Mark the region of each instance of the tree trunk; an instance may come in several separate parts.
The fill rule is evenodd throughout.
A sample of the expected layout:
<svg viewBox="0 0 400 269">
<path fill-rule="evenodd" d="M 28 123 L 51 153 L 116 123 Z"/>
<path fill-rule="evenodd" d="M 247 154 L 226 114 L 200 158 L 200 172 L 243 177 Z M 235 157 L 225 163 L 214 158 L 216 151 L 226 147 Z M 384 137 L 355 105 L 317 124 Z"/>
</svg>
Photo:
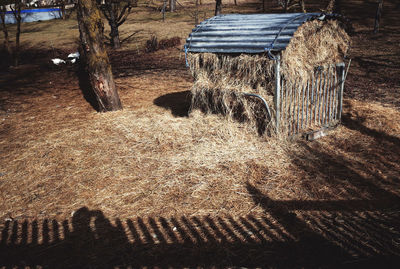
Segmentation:
<svg viewBox="0 0 400 269">
<path fill-rule="evenodd" d="M 287 13 L 289 5 L 289 1 L 291 0 L 284 0 L 284 7 L 283 8 L 285 13 Z"/>
<path fill-rule="evenodd" d="M 122 107 L 118 93 L 115 86 L 108 56 L 103 41 L 103 31 L 104 27 L 98 7 L 95 0 L 78 0 L 77 15 L 80 34 L 81 46 L 81 50 L 83 54 L 83 59 L 86 65 L 86 69 L 88 73 L 91 86 L 96 96 L 99 106 L 99 110 L 102 112 L 120 110 Z"/>
<path fill-rule="evenodd" d="M 116 16 L 116 13 L 113 11 L 117 9 L 116 8 L 114 3 L 111 3 L 111 8 L 109 24 L 111 29 L 110 34 L 111 44 L 114 49 L 119 49 L 121 46 L 119 35 L 118 24 Z"/>
<path fill-rule="evenodd" d="M 195 4 L 196 8 L 195 17 L 195 26 L 199 24 L 199 0 L 196 0 Z"/>
<path fill-rule="evenodd" d="M 169 11 L 171 12 L 175 12 L 176 8 L 176 0 L 169 0 Z"/>
<path fill-rule="evenodd" d="M 118 27 L 116 23 L 112 23 L 114 24 L 110 25 L 111 30 L 110 35 L 111 40 L 111 44 L 114 49 L 118 49 L 121 48 L 121 44 L 119 36 L 119 32 Z"/>
<path fill-rule="evenodd" d="M 237 6 L 237 0 L 234 0 L 234 5 Z"/>
<path fill-rule="evenodd" d="M 329 0 L 328 7 L 327 5 L 326 12 L 328 13 L 332 13 L 335 8 L 335 0 Z"/>
<path fill-rule="evenodd" d="M 383 5 L 383 0 L 379 0 L 376 12 L 374 27 L 374 34 L 378 33 L 379 29 L 380 22 L 382 9 Z"/>
<path fill-rule="evenodd" d="M 333 11 L 333 12 L 337 14 L 341 14 L 342 13 L 341 9 L 342 3 L 341 4 L 342 0 L 337 0 L 335 1 L 335 5 Z"/>
<path fill-rule="evenodd" d="M 216 16 L 221 14 L 222 10 L 222 0 L 216 0 L 215 15 Z"/>
<path fill-rule="evenodd" d="M 305 5 L 305 0 L 300 0 L 300 2 L 301 8 L 303 13 L 307 13 Z"/>
<path fill-rule="evenodd" d="M 22 21 L 21 14 L 21 6 L 19 6 L 17 13 L 17 23 L 16 40 L 14 56 L 14 65 L 17 66 L 18 66 L 19 62 L 20 46 L 20 42 L 21 26 L 21 19 Z"/>
<path fill-rule="evenodd" d="M 65 4 L 66 0 L 62 0 L 59 2 L 60 6 L 60 11 L 62 19 L 65 20 L 66 18 L 66 7 L 65 9 L 66 2 Z"/>
<path fill-rule="evenodd" d="M 166 10 L 167 0 L 163 0 L 162 16 L 163 23 L 165 20 L 165 16 Z"/>
<path fill-rule="evenodd" d="M 21 0 L 16 0 L 15 3 L 14 8 L 12 9 L 14 17 L 15 17 L 17 26 L 16 35 L 16 40 L 14 52 L 13 56 L 14 58 L 14 66 L 17 67 L 19 63 L 20 42 L 21 26 L 21 19 L 22 21 L 21 14 L 22 4 Z"/>
<path fill-rule="evenodd" d="M 2 25 L 2 29 L 4 34 L 4 46 L 9 56 L 7 57 L 11 57 L 12 56 L 12 52 L 9 39 L 8 29 L 5 23 L 5 19 L 6 9 L 5 5 L 4 5 L 0 7 L 0 16 Z"/>
</svg>

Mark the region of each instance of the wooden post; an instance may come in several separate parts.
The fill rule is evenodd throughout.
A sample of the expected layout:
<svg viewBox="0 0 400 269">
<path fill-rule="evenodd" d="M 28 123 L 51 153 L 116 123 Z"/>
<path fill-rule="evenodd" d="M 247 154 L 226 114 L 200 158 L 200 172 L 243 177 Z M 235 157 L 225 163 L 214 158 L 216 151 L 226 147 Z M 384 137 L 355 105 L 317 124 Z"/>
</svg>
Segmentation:
<svg viewBox="0 0 400 269">
<path fill-rule="evenodd" d="M 378 33 L 379 29 L 380 22 L 382 9 L 383 5 L 383 0 L 379 0 L 376 12 L 374 28 L 374 34 Z"/>
<path fill-rule="evenodd" d="M 118 110 L 122 109 L 122 107 L 118 93 L 115 86 L 108 56 L 103 41 L 103 31 L 104 27 L 98 7 L 95 0 L 78 0 L 78 4 L 77 13 L 81 44 L 81 48 L 83 59 L 86 65 L 86 69 L 88 73 L 91 86 L 96 96 L 96 98 L 99 104 L 99 110 L 102 112 Z"/>
</svg>

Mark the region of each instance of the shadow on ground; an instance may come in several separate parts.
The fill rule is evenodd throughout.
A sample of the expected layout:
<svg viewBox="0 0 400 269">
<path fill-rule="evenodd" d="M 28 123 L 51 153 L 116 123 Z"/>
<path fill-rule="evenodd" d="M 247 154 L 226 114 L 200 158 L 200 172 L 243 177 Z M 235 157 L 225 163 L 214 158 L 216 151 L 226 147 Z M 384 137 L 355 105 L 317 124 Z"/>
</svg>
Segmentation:
<svg viewBox="0 0 400 269">
<path fill-rule="evenodd" d="M 7 268 L 26 267 L 35 268 L 40 265 L 45 268 L 98 268 L 157 267 L 161 268 L 206 267 L 271 267 L 278 268 L 380 266 L 387 267 L 399 263 L 399 246 L 392 241 L 399 234 L 389 228 L 399 217 L 399 213 L 369 212 L 365 216 L 355 212 L 333 216 L 322 212 L 305 214 L 302 218 L 284 209 L 278 201 L 273 201 L 249 185 L 248 189 L 251 195 L 271 214 L 267 217 L 245 216 L 240 218 L 226 217 L 197 217 L 130 219 L 123 221 L 116 219 L 114 224 L 99 211 L 92 211 L 85 207 L 76 211 L 71 221 L 65 220 L 60 223 L 54 220 L 32 221 L 7 221 L 2 231 L 0 245 L 0 266 Z M 352 230 L 359 231 L 368 231 L 369 239 L 368 244 L 352 234 Z M 314 227 L 322 228 L 319 232 Z"/>
<path fill-rule="evenodd" d="M 191 101 L 192 97 L 190 91 L 183 91 L 181 92 L 176 92 L 163 95 L 157 98 L 153 101 L 154 104 L 160 107 L 170 110 L 173 115 L 179 117 L 187 117 L 189 114 L 190 107 L 191 105 Z"/>
</svg>

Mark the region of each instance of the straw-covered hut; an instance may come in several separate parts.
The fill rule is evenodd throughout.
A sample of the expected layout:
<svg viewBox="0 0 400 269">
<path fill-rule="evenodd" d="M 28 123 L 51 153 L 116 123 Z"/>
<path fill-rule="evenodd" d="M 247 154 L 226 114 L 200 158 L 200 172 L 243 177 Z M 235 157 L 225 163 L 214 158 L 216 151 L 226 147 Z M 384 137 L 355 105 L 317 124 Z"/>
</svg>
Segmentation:
<svg viewBox="0 0 400 269">
<path fill-rule="evenodd" d="M 197 108 L 206 112 L 219 113 L 254 124 L 261 133 L 272 129 L 284 132 L 297 133 L 325 125 L 332 125 L 340 120 L 341 102 L 344 78 L 344 61 L 351 41 L 345 29 L 342 17 L 332 14 L 308 13 L 292 13 L 290 14 L 257 14 L 245 15 L 233 14 L 216 16 L 204 21 L 194 28 L 185 45 L 187 61 L 195 80 L 192 89 L 192 110 Z"/>
</svg>

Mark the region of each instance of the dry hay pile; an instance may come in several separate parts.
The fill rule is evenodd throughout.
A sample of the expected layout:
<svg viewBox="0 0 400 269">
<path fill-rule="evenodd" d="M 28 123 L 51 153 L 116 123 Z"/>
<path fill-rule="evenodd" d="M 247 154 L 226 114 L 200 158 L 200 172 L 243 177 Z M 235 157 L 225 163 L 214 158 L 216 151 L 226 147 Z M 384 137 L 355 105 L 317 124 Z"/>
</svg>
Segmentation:
<svg viewBox="0 0 400 269">
<path fill-rule="evenodd" d="M 274 61 L 269 58 L 267 54 L 250 55 L 246 54 L 235 55 L 229 54 L 199 53 L 188 53 L 189 66 L 195 81 L 191 90 L 192 94 L 192 109 L 199 109 L 207 113 L 219 113 L 241 121 L 246 121 L 256 128 L 260 134 L 269 129 L 273 126 L 261 101 L 245 95 L 244 93 L 256 93 L 265 99 L 269 105 L 270 109 L 273 109 L 273 98 L 275 83 Z M 286 87 L 293 87 L 293 85 L 304 85 L 314 71 L 315 67 L 342 62 L 349 47 L 350 39 L 340 23 L 334 20 L 323 21 L 315 20 L 302 24 L 295 33 L 290 43 L 282 54 L 281 65 L 281 72 L 286 81 Z"/>
</svg>

